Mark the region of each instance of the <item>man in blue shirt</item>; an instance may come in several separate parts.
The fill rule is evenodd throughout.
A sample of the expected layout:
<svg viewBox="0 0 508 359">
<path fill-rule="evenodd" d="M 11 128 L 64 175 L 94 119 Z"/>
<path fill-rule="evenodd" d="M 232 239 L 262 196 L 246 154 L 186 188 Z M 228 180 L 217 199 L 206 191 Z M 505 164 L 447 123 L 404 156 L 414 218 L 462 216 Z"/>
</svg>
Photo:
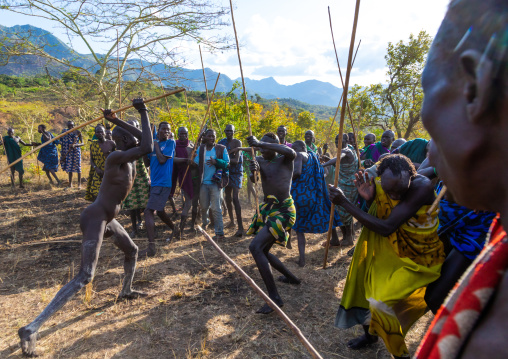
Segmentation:
<svg viewBox="0 0 508 359">
<path fill-rule="evenodd" d="M 226 178 L 222 171 L 225 171 L 229 165 L 229 159 L 228 152 L 225 146 L 219 144 L 215 144 L 216 136 L 216 132 L 212 129 L 208 129 L 203 135 L 203 143 L 199 148 L 194 161 L 199 167 L 199 171 L 201 179 L 200 200 L 202 215 L 202 220 L 204 229 L 209 224 L 208 213 L 209 207 L 211 209 L 214 221 L 215 239 L 224 239 L 224 233 L 221 202 L 221 195 L 222 189 L 225 185 L 222 176 Z"/>
<path fill-rule="evenodd" d="M 139 257 L 147 256 L 151 257 L 155 255 L 156 251 L 155 242 L 155 213 L 157 213 L 158 217 L 174 232 L 174 225 L 169 216 L 165 211 L 165 205 L 171 192 L 172 180 L 173 162 L 178 163 L 188 163 L 188 159 L 178 158 L 174 158 L 176 142 L 170 138 L 170 125 L 166 122 L 160 122 L 157 134 L 158 141 L 154 141 L 154 151 L 149 155 L 150 163 L 150 171 L 151 183 L 150 196 L 146 208 L 144 212 L 148 238 L 149 242 L 147 250 L 140 252 Z M 172 241 L 173 232 L 166 241 Z"/>
</svg>

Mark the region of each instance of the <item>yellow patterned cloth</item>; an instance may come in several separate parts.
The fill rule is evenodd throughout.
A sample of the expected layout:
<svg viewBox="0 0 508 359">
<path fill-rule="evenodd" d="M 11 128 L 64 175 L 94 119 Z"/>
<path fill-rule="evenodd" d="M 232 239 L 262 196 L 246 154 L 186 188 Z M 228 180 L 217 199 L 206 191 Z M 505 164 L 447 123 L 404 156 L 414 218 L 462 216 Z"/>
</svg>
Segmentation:
<svg viewBox="0 0 508 359">
<path fill-rule="evenodd" d="M 93 202 L 97 196 L 99 192 L 100 186 L 102 181 L 102 177 L 97 174 L 93 167 L 90 167 L 90 169 L 85 196 L 85 199 Z M 100 147 L 98 141 L 92 141 L 90 145 L 90 155 L 95 165 L 103 171 L 105 166 L 106 156 Z"/>
<path fill-rule="evenodd" d="M 294 202 L 291 196 L 280 203 L 274 195 L 268 195 L 266 202 L 261 203 L 259 207 L 261 216 L 259 218 L 256 212 L 253 218 L 252 222 L 247 232 L 247 235 L 256 234 L 266 225 L 272 235 L 275 239 L 275 243 L 285 247 L 289 238 L 289 231 L 295 223 L 296 219 L 296 209 L 294 205 Z"/>
<path fill-rule="evenodd" d="M 143 162 L 142 157 L 136 161 L 136 175 L 134 181 L 133 186 L 127 197 L 124 201 L 122 205 L 124 210 L 144 209 L 148 201 L 150 192 L 150 180 L 148 172 Z"/>
<path fill-rule="evenodd" d="M 438 222 L 438 209 L 427 215 L 430 205 L 424 205 L 406 222 L 387 238 L 364 227 L 357 244 L 348 273 L 341 303 L 335 321 L 335 327 L 346 329 L 358 324 L 370 325 L 369 333 L 380 336 L 391 354 L 401 357 L 410 355 L 403 339 L 408 330 L 425 312 L 427 307 L 424 298 L 426 286 L 440 277 L 441 266 L 445 258 L 444 247 L 437 234 Z M 376 188 L 376 197 L 368 213 L 381 219 L 388 218 L 392 210 L 399 202 L 391 199 L 381 188 L 380 179 L 378 176 L 375 180 Z"/>
</svg>

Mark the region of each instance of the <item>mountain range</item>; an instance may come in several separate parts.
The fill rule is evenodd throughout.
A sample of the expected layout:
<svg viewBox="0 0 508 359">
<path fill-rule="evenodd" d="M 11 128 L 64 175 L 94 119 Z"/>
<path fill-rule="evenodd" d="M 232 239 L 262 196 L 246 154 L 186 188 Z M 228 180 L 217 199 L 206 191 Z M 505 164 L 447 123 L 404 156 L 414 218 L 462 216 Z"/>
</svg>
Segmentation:
<svg viewBox="0 0 508 359">
<path fill-rule="evenodd" d="M 259 80 L 245 78 L 247 91 L 250 96 L 258 95 L 264 99 L 290 98 L 314 105 L 337 106 L 342 90 L 329 83 L 316 80 L 310 80 L 290 85 L 279 84 L 272 76 Z M 49 32 L 31 25 L 19 25 L 8 27 L 0 26 L 0 38 L 6 39 L 13 42 L 22 37 L 26 37 L 34 44 L 43 48 L 45 52 L 56 58 L 66 60 L 74 65 L 87 67 L 93 70 L 95 65 L 91 54 L 78 54 L 62 41 Z M 67 66 L 50 62 L 39 56 L 31 55 L 21 58 L 13 57 L 4 65 L 0 67 L 0 74 L 20 76 L 31 76 L 45 73 L 47 67 L 52 74 L 58 74 L 67 70 Z M 179 68 L 170 70 L 180 80 L 170 81 L 164 81 L 166 86 L 182 86 L 195 91 L 204 91 L 205 87 L 201 69 L 189 69 Z M 235 81 L 241 81 L 241 79 L 232 79 L 222 73 L 216 91 L 223 92 L 230 91 Z M 212 89 L 218 73 L 206 67 L 205 71 L 208 89 Z M 154 64 L 152 71 L 162 74 L 168 71 L 164 64 Z M 124 80 L 129 80 L 134 74 L 124 76 Z M 133 63 L 140 60 L 132 60 Z"/>
</svg>

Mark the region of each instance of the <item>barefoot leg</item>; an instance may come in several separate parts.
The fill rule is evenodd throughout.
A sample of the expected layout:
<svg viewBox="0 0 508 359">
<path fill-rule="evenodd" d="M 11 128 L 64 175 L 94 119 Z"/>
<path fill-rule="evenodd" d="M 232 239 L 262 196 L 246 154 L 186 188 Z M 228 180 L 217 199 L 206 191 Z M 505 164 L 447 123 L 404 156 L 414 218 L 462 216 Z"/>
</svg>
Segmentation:
<svg viewBox="0 0 508 359">
<path fill-rule="evenodd" d="M 271 266 L 283 275 L 286 279 L 281 281 L 287 283 L 296 284 L 300 284 L 301 281 L 285 267 L 283 263 L 274 255 L 268 252 L 269 248 L 268 247 L 265 254 Z"/>
<path fill-rule="evenodd" d="M 12 166 L 10 170 L 11 172 L 10 179 L 11 181 L 11 185 L 13 189 L 15 186 L 15 168 L 13 167 Z"/>
<path fill-rule="evenodd" d="M 139 253 L 140 258 L 144 258 L 146 256 L 154 256 L 156 252 L 155 245 L 155 227 L 154 210 L 146 208 L 144 212 L 145 216 L 145 222 L 148 240 L 149 241 L 148 245 L 148 249 L 143 251 Z"/>
<path fill-rule="evenodd" d="M 365 333 L 361 336 L 357 338 L 350 340 L 347 344 L 348 348 L 355 350 L 357 350 L 365 347 L 378 341 L 378 337 L 373 335 L 369 334 L 369 326 L 364 325 L 363 328 Z"/>
<path fill-rule="evenodd" d="M 305 265 L 305 251 L 306 241 L 305 234 L 300 232 L 296 232 L 297 234 L 298 245 L 299 255 L 299 259 L 298 264 L 300 267 L 304 267 Z"/>
<path fill-rule="evenodd" d="M 282 306 L 283 302 L 277 290 L 270 266 L 270 263 L 267 254 L 275 240 L 269 231 L 268 227 L 264 227 L 254 238 L 249 246 L 249 249 L 255 261 L 262 278 L 265 284 L 269 296 L 277 305 Z M 258 313 L 267 314 L 274 310 L 266 305 L 258 311 Z M 279 264 L 283 267 L 282 263 Z"/>
<path fill-rule="evenodd" d="M 242 218 L 242 213 L 241 206 L 239 198 L 239 189 L 235 187 L 233 187 L 233 203 L 234 205 L 237 222 L 238 232 L 234 235 L 243 234 L 244 229 Z"/>
<path fill-rule="evenodd" d="M 99 220 L 93 212 L 84 210 L 81 216 L 81 226 L 84 236 L 82 246 L 81 264 L 79 272 L 73 279 L 60 289 L 54 298 L 38 317 L 28 325 L 19 329 L 18 334 L 20 338 L 23 354 L 29 356 L 36 356 L 35 350 L 37 333 L 39 329 L 49 318 L 66 304 L 78 291 L 92 280 L 96 267 L 103 236 L 105 230 L 106 222 Z"/>
<path fill-rule="evenodd" d="M 224 227 L 226 228 L 233 228 L 234 226 L 233 204 L 232 194 L 233 190 L 233 186 L 228 186 L 224 188 L 225 196 L 225 201 L 227 210 L 229 217 L 230 222 Z"/>
<path fill-rule="evenodd" d="M 174 234 L 175 227 L 174 224 L 168 214 L 163 210 L 164 211 L 157 211 L 157 214 L 160 219 L 172 230 L 172 232 L 168 239 L 170 239 L 167 241 L 171 241 Z"/>
<path fill-rule="evenodd" d="M 119 249 L 123 251 L 125 255 L 124 264 L 124 271 L 125 277 L 123 283 L 123 287 L 119 296 L 119 298 L 126 298 L 128 299 L 139 296 L 145 293 L 137 292 L 132 290 L 132 283 L 135 271 L 138 253 L 138 248 L 129 236 L 123 227 L 118 221 L 115 219 L 108 224 L 106 236 L 114 235 L 114 243 Z"/>
</svg>

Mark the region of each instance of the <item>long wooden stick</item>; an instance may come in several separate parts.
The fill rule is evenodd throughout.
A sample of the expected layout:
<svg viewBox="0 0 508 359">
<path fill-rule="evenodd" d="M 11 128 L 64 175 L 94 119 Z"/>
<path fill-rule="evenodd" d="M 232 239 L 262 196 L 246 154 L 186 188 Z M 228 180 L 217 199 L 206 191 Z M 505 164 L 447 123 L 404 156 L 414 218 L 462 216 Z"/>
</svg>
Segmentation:
<svg viewBox="0 0 508 359">
<path fill-rule="evenodd" d="M 229 0 L 231 13 L 232 23 L 234 31 L 238 57 L 241 76 L 242 82 L 244 99 L 247 115 L 248 120 L 248 124 L 249 136 L 252 136 L 252 132 L 251 123 L 250 113 L 246 91 L 245 81 L 244 79 L 243 70 L 240 53 L 238 38 L 234 17 L 234 13 L 233 9 L 232 0 Z M 256 211 L 258 217 L 260 216 L 259 205 L 257 194 L 255 197 Z M 254 149 L 251 147 L 251 154 L 254 161 L 256 157 Z M 257 182 L 257 177 L 256 172 L 253 172 L 254 184 Z"/>
<path fill-rule="evenodd" d="M 201 233 L 230 265 L 239 273 L 254 290 L 285 322 L 312 356 L 314 358 L 322 358 L 320 354 L 317 351 L 301 332 L 300 330 L 286 314 L 271 300 L 269 296 L 265 294 L 261 288 L 259 288 L 252 278 L 239 267 L 213 240 L 198 224 L 197 228 Z"/>
<path fill-rule="evenodd" d="M 206 94 L 207 102 L 210 102 L 209 96 L 208 94 L 207 83 L 204 65 L 201 48 L 199 44 L 199 49 L 201 62 L 203 75 L 204 82 L 205 86 L 205 90 Z M 216 121 L 217 125 L 221 135 L 223 134 L 220 124 L 216 115 L 215 114 L 215 112 L 212 107 L 211 109 L 215 116 Z M 210 117 L 211 119 L 211 115 L 210 113 Z"/>
<path fill-rule="evenodd" d="M 444 184 L 440 192 L 427 212 L 427 214 L 430 214 L 438 207 L 441 200 L 444 196 L 446 194 L 447 188 Z"/>
<path fill-rule="evenodd" d="M 356 3 L 354 20 L 349 51 L 347 69 L 345 82 L 343 92 L 343 97 L 339 130 L 339 138 L 338 149 L 342 149 L 342 139 L 345 115 L 349 82 L 352 66 L 352 62 L 355 40 L 360 4 L 360 0 L 357 0 Z M 326 269 L 327 264 L 327 260 L 331 236 L 333 228 L 333 224 L 335 209 L 335 205 L 332 203 L 330 214 L 329 229 L 328 229 L 324 260 L 323 265 L 323 269 Z M 340 157 L 339 153 L 336 158 L 336 169 L 334 182 L 335 188 L 338 184 L 338 181 L 340 169 Z"/>
<path fill-rule="evenodd" d="M 164 97 L 168 113 L 169 119 L 171 123 L 171 127 L 174 131 L 175 129 L 175 128 L 173 120 L 171 114 L 171 112 L 168 100 L 167 101 L 167 97 Z M 158 77 L 161 87 L 162 92 L 164 93 L 164 86 L 160 77 Z"/>
<path fill-rule="evenodd" d="M 207 110 L 204 117 L 199 131 L 196 140 L 193 150 L 191 154 L 190 159 L 193 160 L 195 154 L 198 148 L 198 140 L 202 130 L 206 122 L 206 119 L 209 114 L 211 102 L 213 100 L 215 93 L 216 87 L 218 83 L 220 77 L 220 73 L 219 73 L 216 80 L 212 94 L 211 99 L 212 100 L 208 102 Z M 188 165 L 185 172 L 183 177 L 182 178 L 181 184 L 183 185 L 184 182 L 190 167 L 190 165 Z"/>
<path fill-rule="evenodd" d="M 38 146 L 7 166 L 7 167 L 0 170 L 0 174 L 17 163 L 21 161 L 33 153 L 64 136 L 81 128 L 103 119 L 105 117 L 102 115 L 94 119 L 88 121 L 65 132 Z M 185 91 L 184 87 L 179 89 L 173 90 L 169 92 L 159 96 L 144 100 L 144 103 L 147 103 L 158 100 L 165 97 L 181 92 Z M 111 112 L 112 114 L 124 111 L 133 107 L 133 105 L 129 105 L 121 108 L 117 110 Z"/>
<path fill-rule="evenodd" d="M 119 90 L 118 97 L 119 106 L 120 108 L 122 104 L 121 95 L 121 74 L 120 70 L 119 53 L 119 37 L 118 28 L 117 31 L 117 63 L 118 77 L 117 82 L 118 80 L 118 86 Z M 119 118 L 122 120 L 123 120 L 123 115 L 121 111 L 120 114 Z"/>
<path fill-rule="evenodd" d="M 332 130 L 334 124 L 339 110 L 341 108 L 344 92 L 341 95 L 340 99 L 333 118 L 331 121 L 330 125 L 325 142 L 326 143 L 328 143 L 330 138 L 330 134 Z M 351 66 L 353 67 L 355 62 L 357 53 L 360 45 L 361 43 L 361 39 L 356 49 L 355 55 Z M 355 136 L 355 141 L 357 141 L 356 137 Z M 342 80 L 342 84 L 343 86 L 343 82 Z"/>
<path fill-rule="evenodd" d="M 344 82 L 342 74 L 339 60 L 335 43 L 331 16 L 330 7 L 328 7 L 329 21 L 332 39 L 333 44 L 337 63 L 339 71 L 342 86 L 343 86 L 344 89 Z M 355 143 L 358 144 L 356 132 L 352 117 L 350 107 L 346 97 L 346 103 L 350 121 L 355 141 Z M 357 144 L 355 150 L 356 149 L 359 168 L 361 167 L 361 163 L 360 154 L 358 146 Z M 361 40 L 359 41 L 353 61 L 354 64 L 354 58 L 355 60 L 360 44 L 361 44 Z"/>
<path fill-rule="evenodd" d="M 191 137 L 193 137 L 193 133 L 192 126 L 191 117 L 190 117 L 188 101 L 187 96 L 187 91 L 184 91 L 184 95 L 186 103 L 186 109 L 189 123 L 190 129 L 189 129 Z"/>
</svg>

